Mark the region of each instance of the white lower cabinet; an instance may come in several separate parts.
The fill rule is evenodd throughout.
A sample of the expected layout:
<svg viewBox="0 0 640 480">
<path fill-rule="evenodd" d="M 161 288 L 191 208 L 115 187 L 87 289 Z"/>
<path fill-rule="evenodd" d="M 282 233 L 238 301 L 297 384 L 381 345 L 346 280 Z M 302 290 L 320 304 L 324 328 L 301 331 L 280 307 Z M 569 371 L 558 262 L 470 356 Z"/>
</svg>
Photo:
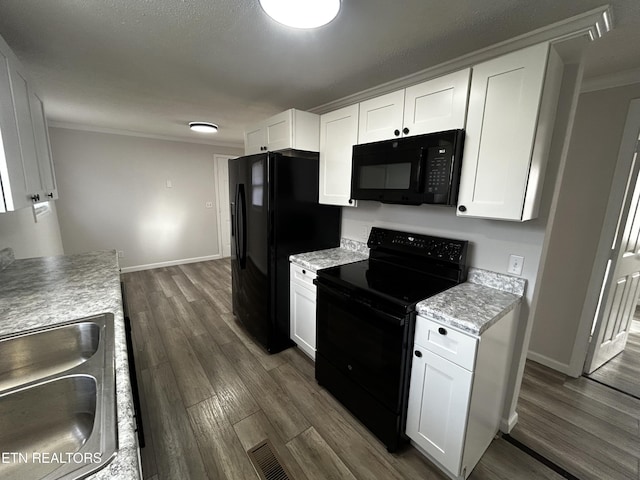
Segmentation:
<svg viewBox="0 0 640 480">
<path fill-rule="evenodd" d="M 316 278 L 316 274 L 291 263 L 290 270 L 290 337 L 298 346 L 302 351 L 315 360 L 316 344 L 316 299 L 317 295 L 316 288 L 312 281 Z"/>
<path fill-rule="evenodd" d="M 507 314 L 478 337 L 461 332 L 422 316 L 417 316 L 407 416 L 406 433 L 418 449 L 451 477 L 461 479 L 468 477 L 499 429 L 502 413 L 512 347 L 514 319 L 517 309 Z"/>
<path fill-rule="evenodd" d="M 411 379 L 411 386 L 406 433 L 439 463 L 450 472 L 459 472 L 462 455 L 462 440 L 465 432 L 473 373 L 466 370 L 418 345 L 415 345 Z M 420 357 L 416 356 L 420 352 Z"/>
</svg>

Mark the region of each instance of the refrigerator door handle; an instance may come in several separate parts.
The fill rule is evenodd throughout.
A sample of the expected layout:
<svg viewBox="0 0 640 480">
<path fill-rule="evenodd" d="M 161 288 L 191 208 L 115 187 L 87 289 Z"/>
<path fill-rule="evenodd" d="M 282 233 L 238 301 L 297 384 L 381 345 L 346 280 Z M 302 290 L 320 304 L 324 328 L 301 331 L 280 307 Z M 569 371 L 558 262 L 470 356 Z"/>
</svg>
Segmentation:
<svg viewBox="0 0 640 480">
<path fill-rule="evenodd" d="M 231 237 L 234 237 L 235 240 L 236 232 L 236 228 L 235 223 L 236 219 L 235 208 L 236 202 L 231 202 L 230 206 L 231 224 Z"/>
<path fill-rule="evenodd" d="M 238 194 L 239 206 L 241 209 L 241 224 L 238 225 L 238 232 L 242 234 L 242 238 L 237 237 L 238 247 L 240 247 L 240 242 L 242 243 L 241 248 L 237 248 L 240 253 L 238 255 L 241 270 L 246 268 L 247 244 L 247 240 L 246 229 L 247 225 L 246 212 L 246 203 L 245 188 L 244 184 L 238 184 Z"/>
</svg>

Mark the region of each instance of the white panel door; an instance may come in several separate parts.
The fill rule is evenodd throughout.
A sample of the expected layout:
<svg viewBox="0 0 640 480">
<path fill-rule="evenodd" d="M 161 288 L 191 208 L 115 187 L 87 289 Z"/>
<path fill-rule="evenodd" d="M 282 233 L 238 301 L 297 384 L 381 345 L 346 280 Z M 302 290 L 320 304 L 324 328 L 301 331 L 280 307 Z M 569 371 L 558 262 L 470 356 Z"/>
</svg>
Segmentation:
<svg viewBox="0 0 640 480">
<path fill-rule="evenodd" d="M 218 220 L 219 244 L 221 247 L 219 251 L 222 257 L 229 257 L 231 254 L 231 231 L 229 195 L 229 185 L 228 160 L 235 157 L 227 156 L 215 155 L 214 158 L 216 182 L 217 200 L 217 216 Z"/>
<path fill-rule="evenodd" d="M 374 142 L 401 136 L 404 106 L 404 90 L 400 90 L 359 103 L 359 117 L 358 140 L 359 144 Z"/>
<path fill-rule="evenodd" d="M 315 360 L 316 344 L 316 289 L 304 286 L 296 282 L 291 282 L 290 287 L 290 334 L 291 338 L 298 346 L 302 350 L 313 359 Z"/>
<path fill-rule="evenodd" d="M 453 129 L 463 129 L 465 126 L 471 69 L 466 69 L 461 71 L 450 74 L 407 88 L 405 92 L 404 118 L 403 127 L 409 129 L 404 135 L 417 135 Z"/>
<path fill-rule="evenodd" d="M 324 204 L 344 206 L 356 206 L 356 201 L 351 199 L 352 155 L 353 146 L 358 142 L 358 120 L 359 106 L 355 104 L 320 116 L 320 156 L 319 162 L 320 166 L 319 177 L 319 203 Z"/>
<path fill-rule="evenodd" d="M 450 472 L 456 476 L 460 473 L 473 375 L 471 372 L 415 344 L 414 349 L 422 354 L 418 357 L 414 354 L 411 376 L 406 429 L 407 435 Z"/>
<path fill-rule="evenodd" d="M 630 177 L 626 189 L 625 198 L 611 252 L 607 278 L 605 278 L 601 297 L 596 315 L 596 321 L 585 364 L 585 372 L 590 373 L 624 350 L 640 292 L 640 175 L 638 177 L 640 142 L 636 132 L 636 147 L 633 158 Z"/>
<path fill-rule="evenodd" d="M 469 216 L 521 221 L 536 131 L 549 47 L 543 43 L 483 63 L 473 67 L 458 204 L 462 215 Z"/>
</svg>

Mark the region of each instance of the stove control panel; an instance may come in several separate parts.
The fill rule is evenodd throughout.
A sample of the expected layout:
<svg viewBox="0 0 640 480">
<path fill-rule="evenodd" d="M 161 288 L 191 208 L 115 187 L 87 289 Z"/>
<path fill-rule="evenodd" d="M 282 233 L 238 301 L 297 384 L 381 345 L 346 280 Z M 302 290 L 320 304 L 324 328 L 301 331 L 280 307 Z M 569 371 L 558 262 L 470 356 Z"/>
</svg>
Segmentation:
<svg viewBox="0 0 640 480">
<path fill-rule="evenodd" d="M 373 226 L 367 244 L 371 249 L 382 248 L 388 250 L 394 250 L 400 252 L 404 252 L 423 257 L 464 265 L 466 261 L 466 254 L 468 245 L 468 241 L 464 241 L 423 235 L 384 229 Z"/>
</svg>

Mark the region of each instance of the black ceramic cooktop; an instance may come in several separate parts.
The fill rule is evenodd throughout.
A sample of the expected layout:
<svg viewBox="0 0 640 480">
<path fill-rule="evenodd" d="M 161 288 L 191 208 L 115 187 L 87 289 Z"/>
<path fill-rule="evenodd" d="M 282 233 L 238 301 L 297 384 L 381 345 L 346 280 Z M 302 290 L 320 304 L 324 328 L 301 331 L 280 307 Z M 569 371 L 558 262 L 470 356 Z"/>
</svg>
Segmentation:
<svg viewBox="0 0 640 480">
<path fill-rule="evenodd" d="M 318 276 L 349 289 L 355 293 L 359 291 L 369 295 L 379 295 L 386 299 L 402 305 L 407 308 L 413 307 L 420 301 L 443 291 L 456 285 L 455 281 L 439 278 L 425 272 L 373 259 L 368 259 L 362 261 L 320 270 Z"/>
</svg>

